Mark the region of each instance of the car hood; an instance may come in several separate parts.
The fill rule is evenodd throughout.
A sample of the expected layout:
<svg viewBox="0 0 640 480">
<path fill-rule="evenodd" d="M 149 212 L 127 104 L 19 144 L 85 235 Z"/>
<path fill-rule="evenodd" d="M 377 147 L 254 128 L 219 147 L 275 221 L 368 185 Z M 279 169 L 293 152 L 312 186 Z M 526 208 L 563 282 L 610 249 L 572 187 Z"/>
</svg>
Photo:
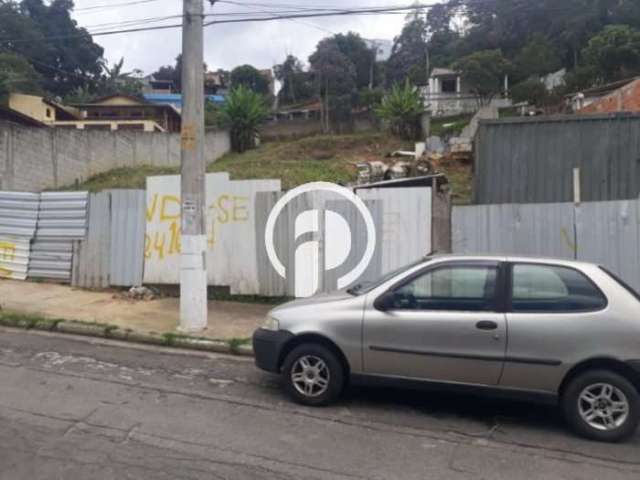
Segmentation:
<svg viewBox="0 0 640 480">
<path fill-rule="evenodd" d="M 271 314 L 277 314 L 288 310 L 306 307 L 310 307 L 354 298 L 355 297 L 344 290 L 334 292 L 319 294 L 312 297 L 294 300 L 272 309 Z"/>
</svg>

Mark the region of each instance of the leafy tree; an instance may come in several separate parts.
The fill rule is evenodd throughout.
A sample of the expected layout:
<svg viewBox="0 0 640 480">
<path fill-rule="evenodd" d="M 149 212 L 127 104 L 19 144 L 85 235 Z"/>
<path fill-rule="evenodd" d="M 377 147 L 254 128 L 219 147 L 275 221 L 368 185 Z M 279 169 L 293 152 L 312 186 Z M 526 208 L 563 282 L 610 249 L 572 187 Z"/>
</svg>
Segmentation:
<svg viewBox="0 0 640 480">
<path fill-rule="evenodd" d="M 72 0 L 53 0 L 47 5 L 41 0 L 22 0 L 18 6 L 15 2 L 5 3 L 4 12 L 9 13 L 7 30 L 24 27 L 24 31 L 14 31 L 13 42 L 4 43 L 2 48 L 24 56 L 42 76 L 44 89 L 53 94 L 62 96 L 84 85 L 95 85 L 102 73 L 103 65 L 103 48 L 93 42 L 91 35 L 84 28 L 80 28 L 70 15 L 74 5 Z M 16 12 L 20 18 L 15 17 Z M 5 19 L 1 22 L 4 26 Z"/>
<path fill-rule="evenodd" d="M 403 85 L 395 84 L 392 88 L 389 94 L 384 97 L 381 104 L 376 111 L 377 115 L 388 123 L 392 132 L 407 140 L 413 140 L 417 138 L 421 129 L 420 124 L 420 117 L 424 110 L 424 104 L 423 99 L 417 87 L 413 86 L 407 81 Z"/>
<path fill-rule="evenodd" d="M 105 74 L 100 84 L 98 95 L 109 95 L 118 93 L 136 96 L 142 96 L 142 82 L 138 79 L 142 72 L 138 70 L 131 72 L 123 72 L 124 58 L 120 58 L 122 59 L 111 68 L 104 66 Z"/>
<path fill-rule="evenodd" d="M 0 97 L 3 97 L 10 93 L 38 94 L 42 94 L 42 78 L 25 58 L 12 53 L 0 53 Z"/>
<path fill-rule="evenodd" d="M 442 4 L 434 4 L 427 13 L 426 18 L 426 24 L 428 41 L 427 45 L 429 58 L 429 69 L 436 67 L 445 67 L 451 64 L 455 60 L 460 39 L 459 33 L 453 29 L 452 25 L 455 17 L 455 4 L 440 3 Z"/>
<path fill-rule="evenodd" d="M 583 52 L 587 65 L 593 68 L 598 81 L 613 81 L 629 77 L 640 73 L 640 32 L 627 25 L 611 25 L 604 28 L 602 32 L 592 38 Z"/>
<path fill-rule="evenodd" d="M 503 87 L 504 77 L 512 71 L 512 67 L 510 63 L 502 54 L 501 50 L 487 50 L 473 53 L 461 59 L 454 64 L 454 68 L 460 72 L 463 79 L 469 86 L 471 91 L 477 98 L 480 105 L 488 104 L 494 97 L 503 91 Z"/>
<path fill-rule="evenodd" d="M 415 85 L 424 85 L 427 81 L 427 26 L 424 17 L 416 14 L 415 16 L 409 16 L 400 35 L 395 39 L 391 56 L 388 61 L 387 68 L 387 81 L 389 84 L 398 83 L 403 83 L 408 80 Z"/>
<path fill-rule="evenodd" d="M 182 70 L 182 54 L 180 54 L 176 57 L 174 66 L 168 65 L 162 66 L 156 71 L 152 74 L 155 79 L 166 81 L 171 81 L 176 92 L 181 92 Z"/>
<path fill-rule="evenodd" d="M 516 56 L 515 63 L 518 73 L 523 77 L 540 76 L 548 74 L 561 69 L 561 59 L 556 50 L 552 42 L 540 34 L 535 34 Z"/>
<path fill-rule="evenodd" d="M 352 62 L 341 52 L 337 43 L 333 38 L 327 38 L 319 42 L 315 52 L 308 58 L 316 80 L 316 91 L 322 106 L 321 112 L 323 128 L 325 132 L 331 131 L 331 120 L 350 120 L 353 100 L 356 84 L 356 70 Z"/>
<path fill-rule="evenodd" d="M 268 79 L 254 67 L 250 65 L 244 65 L 235 68 L 231 73 L 231 83 L 232 87 L 243 86 L 261 95 L 270 95 L 270 85 Z"/>
<path fill-rule="evenodd" d="M 220 118 L 221 124 L 230 130 L 232 149 L 237 152 L 243 152 L 249 149 L 255 148 L 255 144 L 256 138 L 259 134 L 260 126 L 266 118 L 268 111 L 265 101 L 264 96 L 243 85 L 233 87 L 220 110 Z"/>
<path fill-rule="evenodd" d="M 281 82 L 282 87 L 278 95 L 279 99 L 282 104 L 292 104 L 303 101 L 308 100 L 313 97 L 313 80 L 308 72 L 305 72 L 302 62 L 293 55 L 288 55 L 286 59 L 282 64 L 274 66 L 274 70 L 275 78 Z"/>
<path fill-rule="evenodd" d="M 353 64 L 355 71 L 355 78 L 356 88 L 361 89 L 369 86 L 371 78 L 371 69 L 375 62 L 375 54 L 357 33 L 350 32 L 346 34 L 338 34 L 332 37 L 332 41 L 336 43 L 337 47 L 344 56 Z"/>
<path fill-rule="evenodd" d="M 511 90 L 511 97 L 515 103 L 527 102 L 539 106 L 544 106 L 549 102 L 550 95 L 545 86 L 542 82 L 536 79 L 529 79 L 514 86 Z"/>
</svg>

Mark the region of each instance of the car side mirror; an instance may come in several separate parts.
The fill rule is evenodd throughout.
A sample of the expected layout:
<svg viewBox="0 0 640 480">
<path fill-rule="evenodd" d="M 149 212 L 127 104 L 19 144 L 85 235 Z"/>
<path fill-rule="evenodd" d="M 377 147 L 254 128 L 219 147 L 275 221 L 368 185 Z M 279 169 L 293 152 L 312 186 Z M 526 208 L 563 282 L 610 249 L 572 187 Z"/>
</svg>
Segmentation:
<svg viewBox="0 0 640 480">
<path fill-rule="evenodd" d="M 393 292 L 386 292 L 377 298 L 374 303 L 374 307 L 378 310 L 382 311 L 386 311 L 390 310 L 394 307 L 395 303 L 395 296 Z"/>
</svg>

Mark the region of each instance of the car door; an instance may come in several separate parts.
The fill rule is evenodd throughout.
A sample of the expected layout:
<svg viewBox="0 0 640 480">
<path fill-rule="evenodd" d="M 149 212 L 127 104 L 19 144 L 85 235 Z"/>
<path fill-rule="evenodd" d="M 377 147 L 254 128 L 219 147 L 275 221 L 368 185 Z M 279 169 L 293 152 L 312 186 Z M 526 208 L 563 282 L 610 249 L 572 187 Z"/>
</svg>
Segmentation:
<svg viewBox="0 0 640 480">
<path fill-rule="evenodd" d="M 478 262 L 466 261 L 442 263 L 429 267 L 392 287 L 376 302 L 379 308 L 372 306 L 365 311 L 363 339 L 364 370 L 366 374 L 405 377 L 419 379 L 490 385 L 497 384 L 501 375 L 506 345 L 506 323 L 503 304 L 505 280 L 500 262 Z"/>
<path fill-rule="evenodd" d="M 589 357 L 608 356 L 609 352 L 601 350 L 611 325 L 601 313 L 607 306 L 607 298 L 585 273 L 569 266 L 527 262 L 515 262 L 508 266 L 509 290 L 507 306 L 507 316 L 509 339 L 503 375 L 499 384 L 511 388 L 555 392 L 573 363 Z"/>
</svg>

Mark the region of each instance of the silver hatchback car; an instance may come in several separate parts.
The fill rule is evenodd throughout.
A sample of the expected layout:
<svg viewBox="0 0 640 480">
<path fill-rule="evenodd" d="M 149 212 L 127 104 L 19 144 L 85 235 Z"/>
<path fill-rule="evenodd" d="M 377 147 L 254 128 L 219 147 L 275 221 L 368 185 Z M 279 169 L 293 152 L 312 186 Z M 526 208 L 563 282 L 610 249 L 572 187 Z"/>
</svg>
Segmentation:
<svg viewBox="0 0 640 480">
<path fill-rule="evenodd" d="M 347 383 L 441 387 L 462 391 L 485 392 L 559 404 L 568 423 L 580 434 L 601 441 L 618 441 L 633 435 L 640 418 L 640 300 L 636 292 L 601 266 L 578 262 L 524 257 L 498 257 L 430 256 L 375 281 L 346 290 L 291 302 L 272 310 L 263 327 L 254 332 L 253 344 L 258 368 L 283 375 L 285 389 L 295 401 L 317 407 L 337 400 Z"/>
</svg>

